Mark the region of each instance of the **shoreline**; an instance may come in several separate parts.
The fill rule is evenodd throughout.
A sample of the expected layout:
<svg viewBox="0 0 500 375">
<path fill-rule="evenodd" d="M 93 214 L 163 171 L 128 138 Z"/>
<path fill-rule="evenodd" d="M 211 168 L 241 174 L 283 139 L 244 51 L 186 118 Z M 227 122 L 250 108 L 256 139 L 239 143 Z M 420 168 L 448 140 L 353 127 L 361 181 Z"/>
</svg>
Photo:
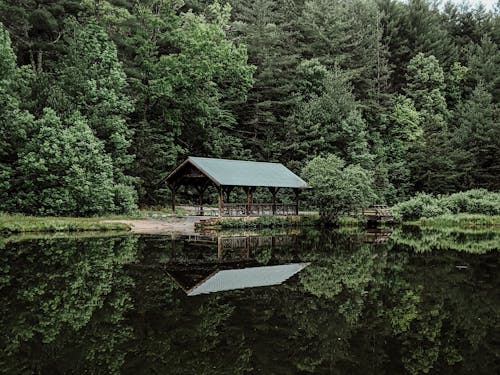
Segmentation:
<svg viewBox="0 0 500 375">
<path fill-rule="evenodd" d="M 226 221 L 228 225 L 221 225 L 226 229 L 264 228 L 278 226 L 291 226 L 305 224 L 312 224 L 310 219 L 301 224 L 303 218 L 291 220 L 286 218 L 276 217 L 271 220 L 267 217 L 261 220 L 257 218 L 238 217 L 221 219 L 213 216 L 171 216 L 159 219 L 130 217 L 117 218 L 113 217 L 80 218 L 74 217 L 39 217 L 16 215 L 0 215 L 0 235 L 6 236 L 25 233 L 94 232 L 106 232 L 117 231 L 141 234 L 167 234 L 171 233 L 192 234 L 196 233 L 197 224 L 206 220 L 209 225 L 210 219 Z M 395 225 L 414 225 L 422 227 L 498 227 L 500 223 L 500 216 L 458 214 L 432 218 L 423 218 L 413 221 L 399 223 Z M 361 224 L 361 222 L 347 217 L 340 226 L 352 226 Z"/>
</svg>

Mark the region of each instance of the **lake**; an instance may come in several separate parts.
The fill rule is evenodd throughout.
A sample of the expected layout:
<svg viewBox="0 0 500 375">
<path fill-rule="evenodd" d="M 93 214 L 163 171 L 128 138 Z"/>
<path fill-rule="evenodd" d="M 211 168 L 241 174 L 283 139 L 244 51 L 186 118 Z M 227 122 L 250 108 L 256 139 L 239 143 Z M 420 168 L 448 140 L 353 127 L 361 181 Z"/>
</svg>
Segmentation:
<svg viewBox="0 0 500 375">
<path fill-rule="evenodd" d="M 0 239 L 0 306 L 1 349 L 0 372 L 7 374 L 119 374 L 414 374 L 427 373 L 450 374 L 500 374 L 500 305 L 499 230 L 449 228 L 423 229 L 405 227 L 367 231 L 351 228 L 335 230 L 272 230 L 253 232 L 180 236 L 99 234 L 14 237 Z"/>
</svg>

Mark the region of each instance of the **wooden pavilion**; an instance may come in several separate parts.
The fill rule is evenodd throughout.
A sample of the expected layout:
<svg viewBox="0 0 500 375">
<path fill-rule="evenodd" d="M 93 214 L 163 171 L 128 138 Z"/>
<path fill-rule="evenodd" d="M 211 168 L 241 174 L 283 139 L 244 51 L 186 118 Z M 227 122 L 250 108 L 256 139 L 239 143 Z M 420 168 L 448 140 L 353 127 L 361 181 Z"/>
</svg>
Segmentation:
<svg viewBox="0 0 500 375">
<path fill-rule="evenodd" d="M 176 194 L 180 186 L 187 186 L 194 187 L 198 193 L 201 214 L 203 214 L 203 195 L 209 186 L 214 186 L 218 193 L 218 216 L 249 216 L 298 214 L 300 191 L 309 188 L 306 182 L 296 175 L 283 165 L 279 163 L 260 162 L 196 157 L 189 157 L 185 161 L 172 171 L 166 180 L 168 185 L 172 192 L 172 208 L 175 212 L 176 200 Z M 267 188 L 272 196 L 272 203 L 253 203 L 252 198 L 257 188 Z M 284 188 L 293 190 L 295 194 L 295 204 L 277 203 L 277 194 L 279 190 Z M 236 188 L 242 188 L 246 194 L 246 203 L 230 203 L 230 194 Z"/>
</svg>

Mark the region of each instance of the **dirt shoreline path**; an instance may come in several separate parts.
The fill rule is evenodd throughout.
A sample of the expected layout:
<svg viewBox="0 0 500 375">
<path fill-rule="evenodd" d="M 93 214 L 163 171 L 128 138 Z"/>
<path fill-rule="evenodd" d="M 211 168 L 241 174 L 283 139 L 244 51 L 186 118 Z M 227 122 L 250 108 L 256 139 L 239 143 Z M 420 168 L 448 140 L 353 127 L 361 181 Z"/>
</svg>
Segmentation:
<svg viewBox="0 0 500 375">
<path fill-rule="evenodd" d="M 129 225 L 131 228 L 131 232 L 145 234 L 158 234 L 162 233 L 169 234 L 173 233 L 182 234 L 195 234 L 195 223 L 201 220 L 210 218 L 210 216 L 188 216 L 186 217 L 170 217 L 170 218 L 161 220 L 157 219 L 141 219 L 137 220 L 133 219 L 122 219 L 106 220 L 102 222 L 115 223 L 123 223 Z"/>
</svg>

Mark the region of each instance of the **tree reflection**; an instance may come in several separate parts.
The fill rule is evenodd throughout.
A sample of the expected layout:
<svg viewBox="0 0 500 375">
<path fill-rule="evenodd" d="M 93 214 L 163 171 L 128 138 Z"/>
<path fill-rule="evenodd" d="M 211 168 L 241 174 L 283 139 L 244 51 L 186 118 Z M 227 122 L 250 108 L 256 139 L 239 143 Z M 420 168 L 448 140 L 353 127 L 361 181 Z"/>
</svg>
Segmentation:
<svg viewBox="0 0 500 375">
<path fill-rule="evenodd" d="M 131 306 L 130 297 L 123 287 L 131 285 L 132 279 L 123 272 L 123 265 L 134 260 L 136 248 L 136 237 L 122 237 L 121 238 L 45 239 L 10 243 L 0 252 L 1 262 L 10 266 L 3 269 L 0 295 L 2 338 L 2 370 L 8 373 L 53 371 L 55 367 L 62 373 L 81 367 L 89 371 L 88 364 L 105 370 L 110 373 L 116 373 L 123 362 L 124 354 L 118 348 L 132 332 L 123 323 L 124 314 Z"/>
<path fill-rule="evenodd" d="M 499 260 L 496 251 L 480 255 L 445 250 L 430 252 L 411 251 L 401 232 L 384 244 L 366 244 L 364 233 L 357 231 L 312 231 L 301 234 L 291 247 L 264 247 L 253 252 L 253 260 L 262 265 L 295 262 L 312 262 L 302 272 L 282 285 L 189 297 L 166 275 L 166 262 L 200 260 L 202 256 L 211 261 L 217 259 L 217 249 L 194 247 L 188 244 L 157 237 L 33 241 L 6 245 L 1 254 L 4 267 L 0 276 L 1 297 L 2 351 L 1 364 L 3 372 L 174 374 L 229 374 L 252 373 L 278 374 L 383 373 L 427 373 L 486 374 L 498 372 L 500 301 L 496 295 L 499 287 Z"/>
</svg>

